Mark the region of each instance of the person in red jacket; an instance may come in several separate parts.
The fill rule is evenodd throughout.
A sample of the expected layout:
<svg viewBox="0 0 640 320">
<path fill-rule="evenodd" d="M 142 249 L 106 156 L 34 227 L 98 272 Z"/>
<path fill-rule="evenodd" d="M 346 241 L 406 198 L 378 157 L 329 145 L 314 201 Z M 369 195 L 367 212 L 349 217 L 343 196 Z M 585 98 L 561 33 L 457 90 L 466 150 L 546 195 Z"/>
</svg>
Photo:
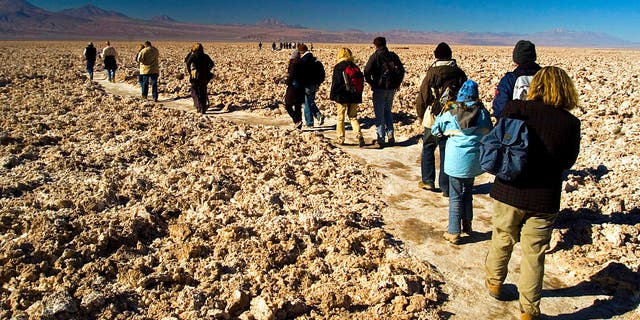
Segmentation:
<svg viewBox="0 0 640 320">
<path fill-rule="evenodd" d="M 522 249 L 521 272 L 518 285 L 521 319 L 538 319 L 540 314 L 540 302 L 544 271 L 545 252 L 548 250 L 553 224 L 559 210 L 563 175 L 563 171 L 572 167 L 578 157 L 580 142 L 580 120 L 568 111 L 578 105 L 578 95 L 572 80 L 565 71 L 557 67 L 545 67 L 538 71 L 532 80 L 527 100 L 513 100 L 507 103 L 502 117 L 524 120 L 529 130 L 529 141 L 527 165 L 514 181 L 506 181 L 496 178 L 489 195 L 494 199 L 494 211 L 492 219 L 493 230 L 488 254 L 485 262 L 486 278 L 486 285 L 490 294 L 496 298 L 500 296 L 502 285 L 507 275 L 509 262 L 514 245 L 519 241 Z"/>
</svg>

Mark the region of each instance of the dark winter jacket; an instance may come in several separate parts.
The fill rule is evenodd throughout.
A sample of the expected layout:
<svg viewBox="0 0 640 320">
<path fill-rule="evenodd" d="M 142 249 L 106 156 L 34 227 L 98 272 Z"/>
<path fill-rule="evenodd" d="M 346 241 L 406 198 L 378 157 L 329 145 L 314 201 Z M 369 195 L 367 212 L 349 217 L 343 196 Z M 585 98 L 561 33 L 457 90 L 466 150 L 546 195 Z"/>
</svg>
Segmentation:
<svg viewBox="0 0 640 320">
<path fill-rule="evenodd" d="M 389 51 L 387 47 L 383 47 L 377 49 L 370 57 L 365 67 L 364 72 L 365 81 L 370 85 L 372 89 L 380 89 L 379 82 L 381 75 L 383 62 L 386 60 L 390 60 L 394 62 L 398 67 L 402 74 L 402 79 L 404 78 L 405 70 L 403 65 L 398 56 L 393 52 Z"/>
<path fill-rule="evenodd" d="M 457 85 L 458 90 L 467 79 L 465 72 L 457 66 L 456 61 L 452 59 L 453 60 L 439 60 L 433 63 L 428 70 L 426 75 L 423 80 L 416 98 L 415 106 L 417 115 L 420 121 L 423 119 L 426 108 L 434 103 L 435 98 L 431 88 L 440 88 L 449 81 L 454 81 Z M 441 110 L 432 110 L 433 115 L 438 115 Z M 455 91 L 452 96 L 453 97 L 458 94 Z"/>
<path fill-rule="evenodd" d="M 580 120 L 566 110 L 545 105 L 540 101 L 531 101 L 513 100 L 508 102 L 503 113 L 504 117 L 520 119 L 526 122 L 529 132 L 529 145 L 527 163 L 524 170 L 516 180 L 509 182 L 496 178 L 490 193 L 491 197 L 499 201 L 524 210 L 545 213 L 554 213 L 559 211 L 563 171 L 572 167 L 576 160 L 579 152 L 580 138 Z"/>
<path fill-rule="evenodd" d="M 297 65 L 296 75 L 296 80 L 304 87 L 309 87 L 318 84 L 316 81 L 316 77 L 313 63 L 314 65 L 316 59 L 311 52 L 307 51 L 304 55 L 302 55 Z"/>
<path fill-rule="evenodd" d="M 210 56 L 201 51 L 196 51 L 189 54 L 185 60 L 187 67 L 187 69 L 192 78 L 195 78 L 199 80 L 206 80 L 207 82 L 211 79 L 213 75 L 210 70 L 214 69 L 214 63 L 210 57 Z"/>
<path fill-rule="evenodd" d="M 362 103 L 362 93 L 352 92 L 348 91 L 344 81 L 343 73 L 348 65 L 354 63 L 349 61 L 341 61 L 333 68 L 333 72 L 330 93 L 330 100 L 340 103 Z"/>
<path fill-rule="evenodd" d="M 298 83 L 297 84 L 296 77 L 297 77 L 296 73 L 299 72 L 298 67 L 299 59 L 291 59 L 289 63 L 287 71 L 287 77 L 285 82 L 287 86 L 285 94 L 285 105 L 301 105 L 305 100 L 305 96 L 304 87 Z"/>
<path fill-rule="evenodd" d="M 515 83 L 517 78 L 523 75 L 534 75 L 542 68 L 536 62 L 530 62 L 518 66 L 514 71 L 506 73 L 500 81 L 496 89 L 495 96 L 492 104 L 493 114 L 496 118 L 500 118 L 507 102 L 512 100 Z"/>
<path fill-rule="evenodd" d="M 86 47 L 84 51 L 84 54 L 86 61 L 95 63 L 97 55 L 97 49 L 92 45 L 90 45 Z"/>
</svg>

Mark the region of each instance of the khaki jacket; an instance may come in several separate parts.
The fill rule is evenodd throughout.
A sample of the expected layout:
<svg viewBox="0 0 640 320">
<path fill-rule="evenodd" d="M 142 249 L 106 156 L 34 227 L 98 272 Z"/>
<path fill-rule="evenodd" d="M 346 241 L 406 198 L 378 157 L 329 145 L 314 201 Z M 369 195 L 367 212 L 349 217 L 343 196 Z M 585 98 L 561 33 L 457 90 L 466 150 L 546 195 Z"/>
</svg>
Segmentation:
<svg viewBox="0 0 640 320">
<path fill-rule="evenodd" d="M 157 48 L 151 46 L 143 49 L 139 52 L 137 56 L 137 60 L 140 64 L 140 75 L 151 74 L 159 74 L 159 52 Z"/>
</svg>

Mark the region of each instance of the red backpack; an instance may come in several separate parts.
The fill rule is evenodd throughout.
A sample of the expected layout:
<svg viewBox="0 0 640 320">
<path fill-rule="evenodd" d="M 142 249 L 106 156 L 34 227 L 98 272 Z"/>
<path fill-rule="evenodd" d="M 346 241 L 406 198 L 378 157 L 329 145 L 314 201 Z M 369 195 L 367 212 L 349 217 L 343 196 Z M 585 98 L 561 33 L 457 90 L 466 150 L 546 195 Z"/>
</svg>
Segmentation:
<svg viewBox="0 0 640 320">
<path fill-rule="evenodd" d="M 349 63 L 345 68 L 342 74 L 345 85 L 348 92 L 361 94 L 363 92 L 364 84 L 364 76 L 358 66 L 353 63 Z"/>
</svg>

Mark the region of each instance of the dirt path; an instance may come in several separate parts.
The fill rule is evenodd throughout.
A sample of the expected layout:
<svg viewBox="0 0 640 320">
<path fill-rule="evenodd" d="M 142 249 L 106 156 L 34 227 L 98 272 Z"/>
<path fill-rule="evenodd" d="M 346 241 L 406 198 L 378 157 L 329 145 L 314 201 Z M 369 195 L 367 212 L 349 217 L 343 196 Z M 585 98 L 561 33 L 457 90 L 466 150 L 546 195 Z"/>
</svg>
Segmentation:
<svg viewBox="0 0 640 320">
<path fill-rule="evenodd" d="M 417 186 L 420 176 L 420 145 L 403 137 L 395 137 L 399 145 L 381 150 L 366 148 L 358 148 L 351 132 L 347 131 L 345 151 L 379 170 L 386 177 L 382 192 L 383 198 L 389 207 L 383 214 L 387 231 L 403 242 L 406 249 L 413 256 L 433 264 L 446 280 L 444 287 L 449 299 L 443 309 L 454 319 L 519 319 L 516 287 L 520 252 L 517 245 L 509 267 L 510 271 L 505 288 L 510 301 L 498 301 L 488 296 L 483 286 L 484 276 L 483 264 L 490 236 L 491 212 L 492 203 L 488 193 L 492 176 L 485 174 L 476 179 L 476 193 L 474 197 L 474 235 L 462 238 L 462 245 L 452 245 L 442 239 L 442 232 L 446 230 L 448 218 L 448 200 L 437 193 L 421 190 Z M 617 313 L 599 310 L 595 305 L 598 299 L 610 298 L 578 289 L 570 289 L 576 284 L 567 282 L 564 274 L 549 260 L 546 265 L 545 281 L 541 308 L 545 319 L 609 319 Z M 240 111 L 228 113 L 217 113 L 209 111 L 207 115 L 220 117 L 237 122 L 276 126 L 292 126 L 287 116 L 275 119 Z M 126 96 L 140 96 L 139 88 L 123 83 L 110 83 L 105 80 L 97 80 L 108 93 Z M 190 112 L 195 112 L 191 99 L 169 100 L 161 96 L 158 104 Z M 335 119 L 328 119 L 322 133 L 332 139 L 335 135 Z M 362 131 L 368 141 L 375 136 L 375 127 Z M 559 289 L 567 289 L 564 294 L 557 294 Z"/>
</svg>

